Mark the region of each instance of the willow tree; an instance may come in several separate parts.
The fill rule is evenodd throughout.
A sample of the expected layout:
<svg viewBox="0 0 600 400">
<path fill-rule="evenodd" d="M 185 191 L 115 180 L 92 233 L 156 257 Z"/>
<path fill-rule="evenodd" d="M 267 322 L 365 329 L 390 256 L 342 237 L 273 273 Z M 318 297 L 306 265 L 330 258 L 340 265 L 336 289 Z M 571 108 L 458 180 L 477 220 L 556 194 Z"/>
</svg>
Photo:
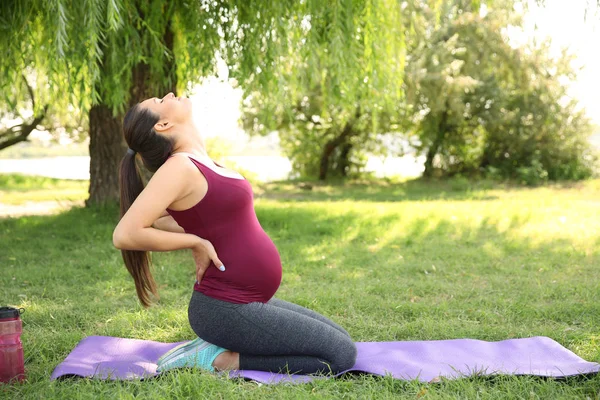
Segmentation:
<svg viewBox="0 0 600 400">
<path fill-rule="evenodd" d="M 5 54 L 1 61 L 3 78 L 0 82 L 3 103 L 7 104 L 23 97 L 16 82 L 23 70 L 36 77 L 39 84 L 32 88 L 30 96 L 38 98 L 38 108 L 45 104 L 63 113 L 88 113 L 90 142 L 90 202 L 94 203 L 117 199 L 118 194 L 117 165 L 124 151 L 120 121 L 120 115 L 127 106 L 150 90 L 154 78 L 154 89 L 170 87 L 173 81 L 168 66 L 171 54 L 157 37 L 165 33 L 167 25 L 159 18 L 166 10 L 155 2 L 86 1 L 7 1 L 0 5 L 3 33 L 0 37 Z M 153 58 L 148 57 L 149 53 L 156 54 Z"/>
<path fill-rule="evenodd" d="M 27 141 L 33 130 L 43 128 L 41 125 L 47 118 L 49 104 L 39 105 L 36 104 L 35 97 L 33 90 L 26 76 L 22 75 L 20 82 L 26 89 L 27 98 L 16 97 L 12 103 L 0 108 L 0 120 L 6 120 L 15 121 L 2 128 L 0 132 L 0 150 L 10 147 L 21 142 Z M 28 113 L 32 115 L 23 115 Z"/>
<path fill-rule="evenodd" d="M 289 35 L 276 40 L 288 43 L 287 52 L 279 54 L 279 59 L 274 65 L 277 79 L 247 88 L 247 97 L 244 102 L 244 126 L 253 132 L 263 134 L 277 129 L 283 147 L 297 172 L 305 176 L 318 176 L 321 180 L 332 174 L 346 175 L 351 167 L 351 156 L 360 156 L 360 151 L 376 148 L 375 132 L 388 131 L 394 123 L 402 97 L 403 70 L 406 44 L 405 32 L 410 23 L 406 10 L 407 6 L 391 0 L 356 1 L 348 0 L 334 1 L 324 8 L 321 1 L 307 0 L 301 4 L 289 20 L 285 21 Z"/>
<path fill-rule="evenodd" d="M 0 42 L 5 53 L 0 61 L 1 74 L 0 93 L 5 104 L 14 103 L 16 98 L 24 98 L 21 77 L 23 70 L 42 76 L 44 84 L 32 89 L 40 104 L 51 103 L 52 107 L 68 110 L 74 107 L 89 114 L 90 156 L 90 196 L 87 203 L 101 203 L 118 199 L 117 165 L 125 150 L 121 132 L 121 116 L 128 107 L 148 97 L 160 95 L 170 90 L 181 92 L 205 76 L 214 73 L 215 55 L 219 52 L 232 66 L 232 75 L 244 82 L 249 79 L 260 84 L 274 77 L 266 59 L 284 48 L 285 43 L 270 44 L 274 37 L 283 37 L 285 33 L 279 21 L 288 20 L 297 3 L 293 1 L 272 2 L 172 0 L 32 0 L 28 1 L 8 0 L 0 3 Z M 262 76 L 256 80 L 256 68 L 261 64 Z M 259 49 L 264 47 L 271 49 L 264 54 Z"/>
</svg>

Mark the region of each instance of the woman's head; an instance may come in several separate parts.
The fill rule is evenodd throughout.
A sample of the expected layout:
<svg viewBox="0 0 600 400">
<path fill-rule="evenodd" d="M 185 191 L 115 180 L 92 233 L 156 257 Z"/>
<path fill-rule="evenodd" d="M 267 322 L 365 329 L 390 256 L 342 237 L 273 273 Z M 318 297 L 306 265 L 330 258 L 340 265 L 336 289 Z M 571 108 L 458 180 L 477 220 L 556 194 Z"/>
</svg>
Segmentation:
<svg viewBox="0 0 600 400">
<path fill-rule="evenodd" d="M 175 97 L 173 93 L 169 93 L 161 98 L 154 97 L 141 102 L 140 106 L 149 110 L 159 117 L 159 121 L 155 124 L 155 130 L 160 133 L 171 136 L 175 134 L 178 130 L 177 128 L 191 123 L 192 119 L 192 105 L 190 99 L 183 97 Z"/>
<path fill-rule="evenodd" d="M 124 137 L 129 147 L 139 154 L 144 164 L 150 171 L 154 172 L 163 164 L 173 151 L 177 138 L 177 132 L 182 132 L 186 129 L 179 129 L 191 122 L 191 102 L 186 98 L 182 99 L 174 97 L 172 92 L 160 99 L 151 98 L 137 104 L 128 111 L 123 122 Z"/>
<path fill-rule="evenodd" d="M 123 134 L 128 145 L 135 153 L 127 152 L 122 160 L 119 173 L 120 179 L 120 199 L 121 217 L 124 215 L 142 191 L 144 187 L 135 159 L 137 153 L 148 170 L 154 172 L 165 163 L 174 150 L 178 134 L 185 131 L 185 125 L 191 123 L 191 101 L 186 98 L 176 98 L 172 92 L 160 99 L 152 98 L 137 104 L 126 113 L 123 123 Z M 134 279 L 138 296 L 144 306 L 148 306 L 150 302 L 150 294 L 157 296 L 156 286 L 150 271 L 150 260 L 148 252 L 123 250 L 122 255 L 127 268 Z"/>
</svg>

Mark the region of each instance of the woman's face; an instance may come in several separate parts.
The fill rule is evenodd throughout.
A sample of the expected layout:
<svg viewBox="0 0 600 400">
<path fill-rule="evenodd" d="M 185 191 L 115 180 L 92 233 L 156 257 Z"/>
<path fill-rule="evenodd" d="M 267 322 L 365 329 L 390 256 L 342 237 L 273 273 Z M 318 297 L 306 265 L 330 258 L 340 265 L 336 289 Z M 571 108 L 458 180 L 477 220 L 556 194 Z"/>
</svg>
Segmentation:
<svg viewBox="0 0 600 400">
<path fill-rule="evenodd" d="M 187 97 L 175 97 L 173 93 L 171 92 L 161 98 L 151 98 L 143 101 L 140 105 L 145 108 L 148 108 L 159 116 L 161 122 L 166 121 L 173 125 L 183 124 L 189 122 L 191 119 L 192 102 Z"/>
</svg>

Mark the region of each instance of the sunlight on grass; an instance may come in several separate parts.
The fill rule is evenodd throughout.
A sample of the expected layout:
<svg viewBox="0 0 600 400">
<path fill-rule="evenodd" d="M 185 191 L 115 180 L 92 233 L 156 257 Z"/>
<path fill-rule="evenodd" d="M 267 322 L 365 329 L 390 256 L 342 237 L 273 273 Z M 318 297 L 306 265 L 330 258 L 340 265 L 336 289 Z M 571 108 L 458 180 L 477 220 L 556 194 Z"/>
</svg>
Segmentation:
<svg viewBox="0 0 600 400">
<path fill-rule="evenodd" d="M 15 205 L 24 204 L 28 202 L 51 201 L 66 202 L 75 202 L 85 200 L 88 196 L 88 190 L 89 182 L 82 180 L 64 180 L 35 176 L 30 176 L 18 174 L 0 174 L 0 203 Z"/>
<path fill-rule="evenodd" d="M 468 337 L 489 340 L 547 335 L 589 361 L 600 361 L 600 340 L 597 327 L 600 313 L 598 199 L 600 195 L 600 181 L 532 189 L 474 184 L 453 188 L 450 183 L 409 181 L 392 184 L 361 184 L 325 185 L 317 190 L 300 189 L 295 183 L 270 184 L 256 199 L 256 211 L 262 225 L 278 247 L 285 271 L 278 297 L 315 309 L 347 328 L 356 341 L 426 340 Z M 527 377 L 472 378 L 430 385 L 365 376 L 293 386 L 262 386 L 185 370 L 154 381 L 117 383 L 85 380 L 49 383 L 49 373 L 84 336 L 106 335 L 174 342 L 193 338 L 186 311 L 194 279 L 192 257 L 186 252 L 154 253 L 154 272 L 162 299 L 156 306 L 144 311 L 136 300 L 133 282 L 124 267 L 119 252 L 112 247 L 111 235 L 118 218 L 117 206 L 100 209 L 75 208 L 58 215 L 0 219 L 1 303 L 26 308 L 23 337 L 28 369 L 27 384 L 9 389 L 15 398 L 55 397 L 73 398 L 89 392 L 90 397 L 127 397 L 133 391 L 143 398 L 182 397 L 202 392 L 202 396 L 291 397 L 416 398 L 460 398 L 469 397 L 544 398 L 596 396 L 600 377 L 562 381 L 543 380 Z M 28 194 L 19 184 L 10 184 L 10 191 Z M 49 187 L 65 189 L 70 183 L 56 182 Z"/>
</svg>

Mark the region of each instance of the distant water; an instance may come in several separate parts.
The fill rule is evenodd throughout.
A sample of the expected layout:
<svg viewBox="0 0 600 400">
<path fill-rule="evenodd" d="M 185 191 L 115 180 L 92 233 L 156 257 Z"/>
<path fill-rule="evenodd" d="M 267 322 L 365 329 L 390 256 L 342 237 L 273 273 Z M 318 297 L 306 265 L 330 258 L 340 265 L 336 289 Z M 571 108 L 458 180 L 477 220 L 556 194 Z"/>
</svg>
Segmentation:
<svg viewBox="0 0 600 400">
<path fill-rule="evenodd" d="M 0 159 L 0 173 L 19 173 L 65 179 L 89 179 L 89 156 L 72 156 L 67 157 L 30 158 L 24 159 Z M 269 181 L 287 179 L 291 171 L 291 163 L 286 157 L 278 156 L 231 156 L 226 158 L 243 169 L 255 173 L 260 181 Z M 373 172 L 380 177 L 394 175 L 399 175 L 407 177 L 413 177 L 420 176 L 423 170 L 424 157 L 404 156 L 406 157 L 370 158 L 365 169 Z"/>
<path fill-rule="evenodd" d="M 62 156 L 58 157 L 13 159 L 0 159 L 0 173 L 19 173 L 44 176 L 65 179 L 89 179 L 89 156 Z M 286 157 L 278 156 L 231 156 L 226 159 L 236 164 L 242 169 L 255 173 L 260 181 L 269 181 L 287 179 L 291 171 L 290 161 Z M 385 158 L 373 157 L 368 160 L 365 170 L 373 172 L 376 176 L 381 177 L 397 175 L 405 177 L 417 177 L 421 175 L 424 169 L 424 163 L 425 157 L 421 156 L 407 155 L 403 157 L 389 157 Z M 600 131 L 591 136 L 589 140 L 593 147 L 600 150 Z"/>
<path fill-rule="evenodd" d="M 89 156 L 62 156 L 60 157 L 34 158 L 12 159 L 0 159 L 0 173 L 20 173 L 30 175 L 35 175 L 65 179 L 89 179 L 89 164 L 90 160 Z"/>
</svg>

